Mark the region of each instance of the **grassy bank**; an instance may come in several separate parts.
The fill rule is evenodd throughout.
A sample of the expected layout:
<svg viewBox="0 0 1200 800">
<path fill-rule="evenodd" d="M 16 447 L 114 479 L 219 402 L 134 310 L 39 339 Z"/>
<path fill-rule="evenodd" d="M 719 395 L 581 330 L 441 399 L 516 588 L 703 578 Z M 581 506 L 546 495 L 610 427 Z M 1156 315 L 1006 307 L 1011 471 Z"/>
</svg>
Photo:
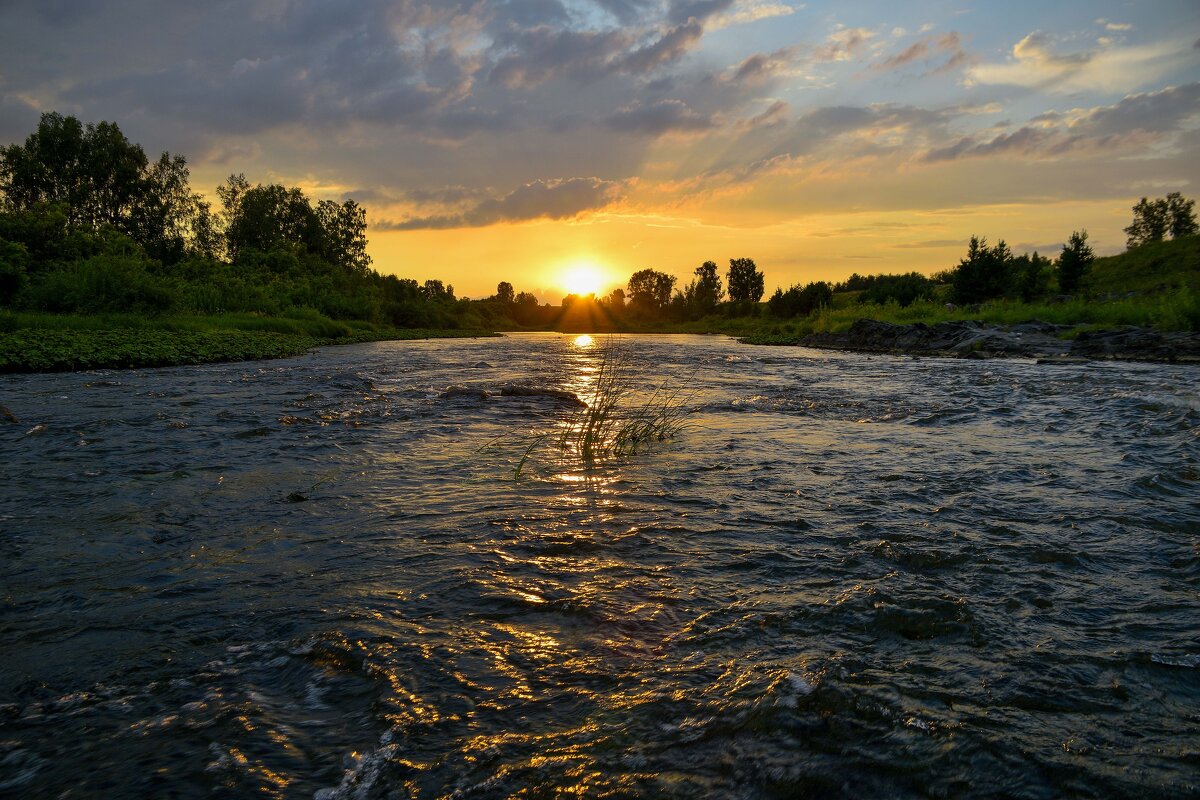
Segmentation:
<svg viewBox="0 0 1200 800">
<path fill-rule="evenodd" d="M 994 325 L 1011 325 L 1035 321 L 1072 326 L 1074 330 L 1063 333 L 1066 338 L 1081 330 L 1114 328 L 1133 326 L 1169 331 L 1200 330 L 1200 296 L 1186 287 L 1164 292 L 1105 300 L 1077 298 L 1061 302 L 1026 302 L 1003 300 L 984 304 L 976 309 L 948 309 L 943 302 L 917 302 L 907 307 L 859 305 L 826 308 L 808 317 L 784 321 L 761 317 L 751 331 L 743 324 L 728 332 L 754 344 L 792 344 L 812 333 L 845 331 L 858 319 L 866 318 L 897 324 L 925 323 L 931 325 L 941 322 L 974 320 Z"/>
<path fill-rule="evenodd" d="M 807 317 L 782 320 L 768 316 L 758 317 L 752 325 L 742 320 L 731 320 L 725 332 L 755 344 L 793 344 L 811 333 L 846 331 L 856 320 L 865 318 L 897 324 L 926 323 L 973 320 L 996 325 L 1014 325 L 1034 320 L 1073 327 L 1062 335 L 1068 339 L 1083 330 L 1110 329 L 1131 326 L 1168 331 L 1200 331 L 1200 237 L 1193 237 L 1149 244 L 1124 253 L 1096 260 L 1078 295 L 1067 298 L 1051 294 L 1030 303 L 1008 298 L 968 307 L 947 307 L 946 298 L 916 302 L 908 306 L 859 304 L 856 292 L 835 293 L 832 304 Z"/>
<path fill-rule="evenodd" d="M 306 312 L 278 318 L 247 314 L 211 315 L 186 315 L 151 317 L 136 315 L 64 315 L 0 312 L 0 373 L 65 371 L 110 368 L 154 367 L 286 357 L 301 354 L 317 346 L 385 340 L 486 336 L 491 332 L 453 329 L 399 329 L 360 321 L 343 322 Z"/>
</svg>

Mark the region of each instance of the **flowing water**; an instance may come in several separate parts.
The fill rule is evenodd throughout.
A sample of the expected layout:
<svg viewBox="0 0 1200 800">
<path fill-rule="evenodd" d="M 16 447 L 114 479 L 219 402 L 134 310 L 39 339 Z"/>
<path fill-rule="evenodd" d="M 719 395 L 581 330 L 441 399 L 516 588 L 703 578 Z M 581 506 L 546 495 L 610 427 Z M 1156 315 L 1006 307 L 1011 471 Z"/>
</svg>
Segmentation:
<svg viewBox="0 0 1200 800">
<path fill-rule="evenodd" d="M 926 360 L 750 347 L 719 337 L 627 337 L 621 344 L 637 384 L 686 386 L 695 413 L 679 438 L 588 467 L 546 438 L 514 476 L 525 446 L 572 413 L 557 397 L 438 396 L 451 383 L 493 390 L 509 382 L 571 390 L 587 400 L 606 342 L 520 334 L 502 339 L 383 343 L 327 349 L 289 360 L 155 370 L 2 377 L 0 399 L 22 422 L 1 422 L 0 545 L 0 795 L 19 797 L 364 797 L 1196 797 L 1200 784 L 1200 369 L 1159 365 Z"/>
</svg>

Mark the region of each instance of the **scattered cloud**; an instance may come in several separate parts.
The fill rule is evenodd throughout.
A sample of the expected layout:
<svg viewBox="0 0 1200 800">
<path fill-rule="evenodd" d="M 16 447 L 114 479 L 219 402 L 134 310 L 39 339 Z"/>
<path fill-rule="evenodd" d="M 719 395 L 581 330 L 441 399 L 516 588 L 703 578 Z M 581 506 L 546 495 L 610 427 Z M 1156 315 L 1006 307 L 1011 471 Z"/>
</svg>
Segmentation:
<svg viewBox="0 0 1200 800">
<path fill-rule="evenodd" d="M 828 36 L 823 44 L 813 49 L 811 58 L 814 62 L 821 63 L 848 61 L 862 54 L 868 47 L 876 34 L 868 28 L 848 28 L 840 25 L 836 30 Z"/>
<path fill-rule="evenodd" d="M 1056 52 L 1057 41 L 1045 32 L 1033 31 L 1013 46 L 1010 59 L 1003 63 L 977 64 L 967 71 L 969 83 L 1019 86 L 1055 92 L 1102 91 L 1131 91 L 1157 79 L 1191 59 L 1186 47 L 1180 41 L 1167 41 L 1135 46 L 1120 45 L 1109 39 L 1101 41 L 1095 49 L 1064 53 Z"/>
<path fill-rule="evenodd" d="M 725 76 L 729 82 L 753 84 L 766 82 L 777 77 L 788 74 L 794 70 L 800 58 L 800 49 L 794 45 L 768 53 L 760 53 L 752 55 L 733 67 Z"/>
<path fill-rule="evenodd" d="M 1018 129 L 997 134 L 983 133 L 964 136 L 948 145 L 931 149 L 922 157 L 926 162 L 947 161 L 965 158 L 1012 154 L 1024 157 L 1051 158 L 1091 151 L 1120 149 L 1137 140 L 1144 144 L 1165 141 L 1179 131 L 1200 126 L 1200 82 L 1178 87 L 1169 87 L 1160 91 L 1130 95 L 1113 105 L 1040 114 Z"/>
<path fill-rule="evenodd" d="M 975 59 L 963 49 L 960 34 L 954 30 L 942 35 L 922 38 L 898 53 L 875 63 L 872 68 L 879 71 L 890 71 L 908 67 L 914 64 L 922 64 L 927 68 L 925 74 L 935 74 L 953 71 L 973 63 Z"/>
<path fill-rule="evenodd" d="M 620 132 L 642 134 L 656 137 L 668 134 L 683 134 L 704 132 L 714 127 L 715 123 L 713 119 L 698 113 L 679 100 L 670 99 L 647 105 L 636 104 L 619 109 L 606 120 L 611 128 Z"/>
<path fill-rule="evenodd" d="M 595 211 L 610 205 L 619 199 L 624 187 L 624 183 L 589 177 L 545 181 L 541 180 L 526 184 L 499 198 L 489 197 L 479 201 L 460 213 L 408 218 L 401 221 L 387 221 L 375 223 L 373 227 L 383 230 L 406 230 L 480 227 L 507 222 L 518 222 L 542 219 L 574 219 L 588 212 Z M 458 199 L 469 199 L 471 195 L 464 193 Z M 447 199 L 434 197 L 435 202 Z"/>
<path fill-rule="evenodd" d="M 766 19 L 789 16 L 804 8 L 804 5 L 795 6 L 784 3 L 767 0 L 749 0 L 735 4 L 725 12 L 716 15 L 709 19 L 705 26 L 707 31 L 714 31 L 739 25 L 744 25 Z"/>
</svg>

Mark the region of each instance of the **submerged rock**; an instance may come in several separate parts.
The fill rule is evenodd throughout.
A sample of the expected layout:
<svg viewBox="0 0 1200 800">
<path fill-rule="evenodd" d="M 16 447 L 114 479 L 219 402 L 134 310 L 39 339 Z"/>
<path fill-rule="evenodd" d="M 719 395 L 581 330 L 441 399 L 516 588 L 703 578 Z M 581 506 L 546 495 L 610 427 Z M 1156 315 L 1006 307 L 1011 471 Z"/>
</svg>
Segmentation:
<svg viewBox="0 0 1200 800">
<path fill-rule="evenodd" d="M 575 394 L 566 390 L 522 384 L 509 383 L 490 389 L 475 385 L 457 384 L 449 386 L 438 395 L 443 399 L 463 398 L 477 400 L 484 400 L 490 397 L 515 397 L 546 398 L 562 403 L 584 407 L 587 405 Z"/>
<path fill-rule="evenodd" d="M 450 399 L 461 398 L 481 400 L 485 399 L 490 396 L 489 392 L 481 387 L 461 384 L 455 384 L 446 387 L 438 396 L 443 399 Z"/>
<path fill-rule="evenodd" d="M 568 404 L 583 407 L 587 405 L 575 393 L 566 390 L 517 384 L 506 384 L 501 387 L 499 394 L 503 396 L 530 397 L 545 397 Z"/>
</svg>

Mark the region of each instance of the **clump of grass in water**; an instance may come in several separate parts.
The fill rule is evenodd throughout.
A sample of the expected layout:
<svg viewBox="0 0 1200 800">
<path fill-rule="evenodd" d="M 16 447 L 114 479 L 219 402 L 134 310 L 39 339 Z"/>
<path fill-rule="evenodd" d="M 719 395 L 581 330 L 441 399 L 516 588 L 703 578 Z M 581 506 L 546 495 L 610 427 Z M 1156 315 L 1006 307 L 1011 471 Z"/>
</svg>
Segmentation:
<svg viewBox="0 0 1200 800">
<path fill-rule="evenodd" d="M 645 402 L 635 405 L 630 402 L 636 393 L 634 369 L 628 356 L 612 338 L 603 347 L 603 353 L 589 401 L 568 420 L 557 440 L 558 449 L 578 456 L 587 467 L 605 458 L 631 455 L 650 443 L 671 440 L 687 426 L 687 417 L 694 411 L 689 405 L 695 395 L 695 390 L 689 391 L 664 384 L 657 387 Z M 548 438 L 543 434 L 534 438 L 522 457 L 514 473 L 518 476 L 537 447 Z"/>
</svg>

